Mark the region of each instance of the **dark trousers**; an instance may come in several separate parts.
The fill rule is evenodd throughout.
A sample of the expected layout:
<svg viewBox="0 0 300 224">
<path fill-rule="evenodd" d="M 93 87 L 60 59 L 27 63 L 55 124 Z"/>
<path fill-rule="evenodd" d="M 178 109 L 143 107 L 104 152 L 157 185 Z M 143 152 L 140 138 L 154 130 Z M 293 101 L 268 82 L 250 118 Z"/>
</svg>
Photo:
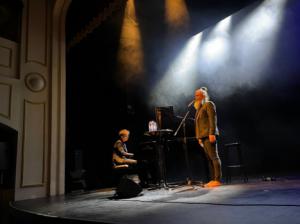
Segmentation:
<svg viewBox="0 0 300 224">
<path fill-rule="evenodd" d="M 202 141 L 203 142 L 205 155 L 208 161 L 208 163 L 210 178 L 212 180 L 221 181 L 222 176 L 221 165 L 221 161 L 218 154 L 217 142 L 213 143 L 210 143 L 208 136 L 207 138 L 203 138 Z"/>
</svg>

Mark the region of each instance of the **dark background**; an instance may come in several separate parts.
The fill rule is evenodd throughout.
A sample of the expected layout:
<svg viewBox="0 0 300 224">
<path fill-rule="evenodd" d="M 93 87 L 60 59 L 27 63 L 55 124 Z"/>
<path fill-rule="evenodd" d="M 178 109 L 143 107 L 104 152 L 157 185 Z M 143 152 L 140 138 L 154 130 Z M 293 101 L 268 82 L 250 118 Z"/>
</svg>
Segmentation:
<svg viewBox="0 0 300 224">
<path fill-rule="evenodd" d="M 111 185 L 111 152 L 113 144 L 117 137 L 118 130 L 127 127 L 131 132 L 129 147 L 134 153 L 141 149 L 140 143 L 148 139 L 144 134 L 148 129 L 148 121 L 155 118 L 154 107 L 148 105 L 147 100 L 152 87 L 164 72 L 190 36 L 194 35 L 215 24 L 222 19 L 257 1 L 190 1 L 186 1 L 190 17 L 190 25 L 189 30 L 174 37 L 168 47 L 165 44 L 167 29 L 166 24 L 162 22 L 164 15 L 163 1 L 155 0 L 141 0 L 136 2 L 136 7 L 144 48 L 145 74 L 144 79 L 138 83 L 131 83 L 124 88 L 119 85 L 117 78 L 117 53 L 125 4 L 102 24 L 79 43 L 67 51 L 67 106 L 66 173 L 67 181 L 66 186 L 68 192 L 70 171 L 76 169 L 76 152 L 80 152 L 81 165 L 86 171 L 87 188 L 94 189 Z M 299 114 L 299 76 L 300 66 L 298 60 L 300 52 L 299 14 L 300 8 L 299 1 L 287 1 L 283 23 L 272 58 L 261 82 L 256 88 L 241 86 L 233 90 L 231 94 L 221 97 L 212 91 L 211 98 L 217 106 L 219 128 L 221 132 L 219 139 L 219 149 L 222 160 L 224 153 L 224 143 L 239 141 L 242 145 L 249 173 L 255 175 L 265 175 L 269 173 L 295 172 L 299 171 L 300 144 L 298 140 Z M 108 5 L 109 1 L 93 1 L 73 0 L 69 9 L 66 28 L 67 36 L 67 43 L 95 16 Z M 167 153 L 167 160 L 168 178 L 184 178 L 187 172 L 185 166 L 184 155 L 181 142 L 172 142 Z M 201 151 L 194 142 L 190 142 L 188 146 L 193 175 L 197 178 L 201 178 L 204 174 L 204 163 Z M 174 114 L 184 116 L 186 105 L 176 109 Z M 193 136 L 193 123 L 189 120 L 187 127 L 189 136 Z M 193 97 L 194 88 L 185 100 L 189 102 Z M 175 55 L 162 58 L 162 51 L 166 55 Z M 209 83 L 199 83 L 199 85 L 207 84 L 210 90 Z M 176 124 L 181 120 L 177 119 Z"/>
</svg>

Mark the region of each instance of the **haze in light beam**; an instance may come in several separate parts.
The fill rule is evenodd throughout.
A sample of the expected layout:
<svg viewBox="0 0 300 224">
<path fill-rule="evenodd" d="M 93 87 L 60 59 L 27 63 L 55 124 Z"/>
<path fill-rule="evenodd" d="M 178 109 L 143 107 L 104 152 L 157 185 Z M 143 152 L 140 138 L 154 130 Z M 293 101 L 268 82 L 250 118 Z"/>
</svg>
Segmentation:
<svg viewBox="0 0 300 224">
<path fill-rule="evenodd" d="M 166 22 L 171 29 L 187 28 L 189 20 L 189 15 L 186 4 L 185 0 L 165 0 L 165 18 Z"/>
<path fill-rule="evenodd" d="M 163 77 L 158 83 L 153 90 L 151 96 L 151 101 L 153 105 L 165 106 L 170 105 L 177 105 L 183 102 L 179 102 L 178 98 L 185 95 L 190 94 L 191 89 L 193 90 L 194 81 L 195 75 L 195 66 L 197 58 L 197 54 L 199 46 L 201 42 L 202 36 L 202 32 L 190 38 L 186 45 L 182 51 L 171 65 Z"/>
<path fill-rule="evenodd" d="M 139 25 L 137 21 L 136 13 L 135 9 L 134 0 L 128 0 L 125 10 L 120 40 L 118 55 L 118 71 L 119 77 L 118 81 L 122 83 L 119 83 L 123 86 L 124 82 L 134 82 L 143 74 L 144 70 L 144 58 L 141 37 Z"/>
</svg>

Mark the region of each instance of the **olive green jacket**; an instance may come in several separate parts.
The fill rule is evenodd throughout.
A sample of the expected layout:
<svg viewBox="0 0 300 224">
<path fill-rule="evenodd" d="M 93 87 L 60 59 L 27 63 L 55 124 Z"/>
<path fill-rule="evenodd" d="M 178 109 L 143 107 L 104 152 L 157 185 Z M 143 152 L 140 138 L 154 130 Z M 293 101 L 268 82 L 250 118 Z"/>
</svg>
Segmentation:
<svg viewBox="0 0 300 224">
<path fill-rule="evenodd" d="M 219 135 L 219 132 L 217 126 L 217 117 L 215 104 L 211 101 L 207 101 L 202 105 L 199 108 L 196 112 L 195 117 L 195 134 L 197 139 L 202 138 L 208 137 L 210 135 Z"/>
</svg>

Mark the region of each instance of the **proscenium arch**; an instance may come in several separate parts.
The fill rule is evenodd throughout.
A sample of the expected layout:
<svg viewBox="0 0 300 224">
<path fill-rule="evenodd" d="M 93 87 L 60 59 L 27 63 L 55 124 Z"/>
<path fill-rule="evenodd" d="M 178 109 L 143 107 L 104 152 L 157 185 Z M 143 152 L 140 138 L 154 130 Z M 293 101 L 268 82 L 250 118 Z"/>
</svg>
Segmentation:
<svg viewBox="0 0 300 224">
<path fill-rule="evenodd" d="M 51 58 L 52 62 L 51 75 L 51 84 L 50 101 L 51 105 L 50 118 L 50 124 L 51 128 L 50 133 L 50 148 L 49 159 L 50 157 L 49 165 L 50 167 L 49 172 L 49 196 L 65 194 L 65 142 L 66 98 L 66 47 L 65 34 L 66 18 L 67 12 L 71 3 L 71 0 L 56 0 L 53 5 L 53 10 L 51 15 L 52 27 L 52 37 Z"/>
</svg>

